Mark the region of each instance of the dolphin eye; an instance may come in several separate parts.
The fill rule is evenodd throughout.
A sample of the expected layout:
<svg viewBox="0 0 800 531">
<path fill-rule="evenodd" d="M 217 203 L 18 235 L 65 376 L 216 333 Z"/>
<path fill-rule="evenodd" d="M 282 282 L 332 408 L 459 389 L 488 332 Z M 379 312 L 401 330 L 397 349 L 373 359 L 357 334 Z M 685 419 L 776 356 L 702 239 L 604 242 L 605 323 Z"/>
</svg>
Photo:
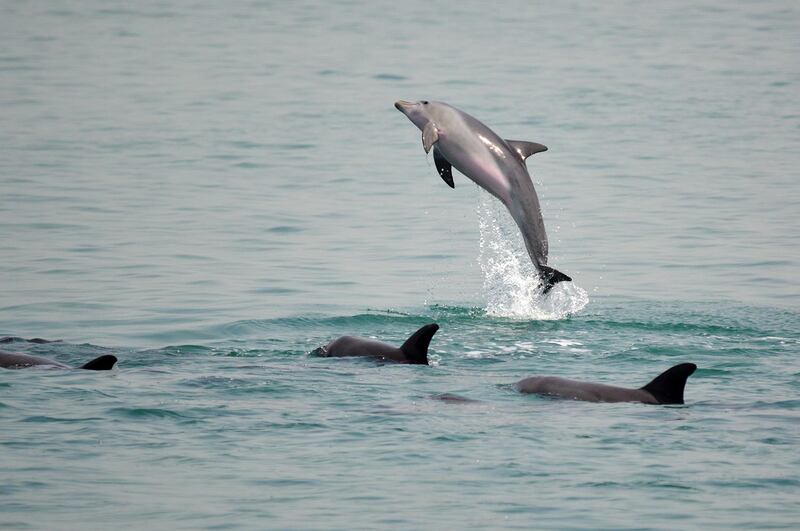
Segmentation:
<svg viewBox="0 0 800 531">
<path fill-rule="evenodd" d="M 426 100 L 422 100 L 421 103 L 425 105 L 427 105 L 429 102 Z"/>
</svg>

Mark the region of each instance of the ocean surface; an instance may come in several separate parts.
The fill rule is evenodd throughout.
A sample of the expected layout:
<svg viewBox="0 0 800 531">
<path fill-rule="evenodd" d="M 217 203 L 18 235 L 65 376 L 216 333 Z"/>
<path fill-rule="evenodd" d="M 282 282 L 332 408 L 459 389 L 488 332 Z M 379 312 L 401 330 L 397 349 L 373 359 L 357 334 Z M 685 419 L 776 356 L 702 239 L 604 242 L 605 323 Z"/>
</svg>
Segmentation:
<svg viewBox="0 0 800 531">
<path fill-rule="evenodd" d="M 703 2 L 271 2 L 4 2 L 0 3 L 0 336 L 16 337 L 0 349 L 37 354 L 76 366 L 107 352 L 121 360 L 111 373 L 48 369 L 0 370 L 0 528 L 15 529 L 797 529 L 800 512 L 800 4 L 783 1 Z M 447 101 L 480 119 L 504 137 L 541 142 L 550 149 L 529 159 L 550 239 L 550 264 L 574 278 L 541 298 L 516 227 L 501 204 L 458 173 L 453 191 L 440 180 L 415 128 L 392 104 L 398 99 Z M 543 373 L 637 388 L 681 361 L 699 365 L 686 385 L 686 405 L 598 404 L 520 395 L 512 385 L 524 377 Z M 431 366 L 391 365 L 362 360 L 310 358 L 308 352 L 343 334 L 360 335 L 398 344 L 429 321 L 442 326 L 431 343 Z M 59 342 L 40 345 L 23 340 L 37 337 Z"/>
</svg>

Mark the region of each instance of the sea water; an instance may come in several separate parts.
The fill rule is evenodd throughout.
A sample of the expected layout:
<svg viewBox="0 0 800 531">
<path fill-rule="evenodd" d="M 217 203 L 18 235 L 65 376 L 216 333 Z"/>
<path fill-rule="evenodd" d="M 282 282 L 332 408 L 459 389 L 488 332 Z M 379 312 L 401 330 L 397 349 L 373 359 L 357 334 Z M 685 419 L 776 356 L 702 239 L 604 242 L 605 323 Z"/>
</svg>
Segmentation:
<svg viewBox="0 0 800 531">
<path fill-rule="evenodd" d="M 798 206 L 800 202 L 800 8 L 792 2 L 557 3 L 409 2 L 23 2 L 0 3 L 0 336 L 62 340 L 48 345 L 15 340 L 0 347 L 77 365 L 106 352 L 121 359 L 111 373 L 38 369 L 0 372 L 0 526 L 7 529 L 123 529 L 794 528 L 800 520 L 800 342 Z M 442 183 L 415 127 L 392 107 L 397 99 L 444 100 L 479 118 L 504 137 L 544 143 L 550 150 L 528 159 L 550 239 L 550 265 L 574 278 L 541 298 L 517 229 L 501 204 L 457 173 L 455 191 Z M 686 387 L 686 405 L 595 404 L 519 395 L 512 384 L 528 375 L 549 374 L 637 388 L 681 361 L 699 365 Z M 399 344 L 429 321 L 442 326 L 431 343 L 431 366 L 386 365 L 362 360 L 308 358 L 310 350 L 348 333 Z"/>
</svg>

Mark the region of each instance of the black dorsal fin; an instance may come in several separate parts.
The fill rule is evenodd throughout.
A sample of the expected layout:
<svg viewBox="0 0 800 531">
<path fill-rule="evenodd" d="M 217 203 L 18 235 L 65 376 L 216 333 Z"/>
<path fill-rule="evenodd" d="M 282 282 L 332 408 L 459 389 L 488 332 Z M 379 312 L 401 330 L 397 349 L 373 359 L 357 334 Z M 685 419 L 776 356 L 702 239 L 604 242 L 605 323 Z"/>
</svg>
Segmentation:
<svg viewBox="0 0 800 531">
<path fill-rule="evenodd" d="M 451 188 L 454 188 L 454 183 L 452 175 L 452 166 L 440 152 L 438 146 L 434 146 L 433 152 L 435 165 L 440 176 Z"/>
<path fill-rule="evenodd" d="M 92 370 L 111 370 L 114 366 L 118 360 L 115 356 L 111 355 L 104 355 L 92 360 L 80 367 L 81 369 Z"/>
<path fill-rule="evenodd" d="M 650 393 L 660 404 L 684 404 L 684 390 L 686 382 L 689 376 L 695 372 L 697 366 L 692 363 L 684 363 L 672 367 L 662 373 L 641 389 Z"/>
<path fill-rule="evenodd" d="M 410 363 L 417 364 L 428 364 L 428 359 L 427 354 L 430 342 L 433 336 L 439 330 L 439 325 L 434 323 L 423 326 L 419 329 L 407 339 L 405 343 L 400 348 L 408 359 Z"/>
</svg>

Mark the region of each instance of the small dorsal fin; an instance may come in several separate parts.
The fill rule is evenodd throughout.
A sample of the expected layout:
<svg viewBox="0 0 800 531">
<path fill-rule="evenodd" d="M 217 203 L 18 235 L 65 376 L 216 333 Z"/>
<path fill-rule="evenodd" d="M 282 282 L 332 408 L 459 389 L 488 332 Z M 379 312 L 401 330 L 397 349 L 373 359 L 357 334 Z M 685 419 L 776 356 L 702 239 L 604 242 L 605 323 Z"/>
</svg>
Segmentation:
<svg viewBox="0 0 800 531">
<path fill-rule="evenodd" d="M 417 364 L 428 364 L 428 359 L 427 354 L 429 345 L 432 338 L 439 328 L 439 324 L 433 323 L 422 327 L 412 334 L 400 348 L 408 358 L 410 363 Z"/>
<path fill-rule="evenodd" d="M 94 370 L 111 370 L 117 361 L 116 357 L 112 355 L 104 355 L 88 362 L 79 368 L 81 369 Z"/>
<path fill-rule="evenodd" d="M 684 390 L 686 382 L 689 376 L 695 372 L 697 366 L 692 363 L 684 363 L 672 367 L 662 373 L 641 389 L 650 393 L 660 404 L 684 404 Z"/>
<path fill-rule="evenodd" d="M 530 156 L 537 153 L 547 151 L 547 147 L 541 144 L 527 141 L 509 140 L 504 140 L 513 150 L 517 152 L 523 162 Z"/>
<path fill-rule="evenodd" d="M 440 176 L 451 188 L 454 188 L 454 183 L 452 175 L 452 166 L 442 154 L 437 147 L 434 147 L 433 152 L 435 165 Z"/>
<path fill-rule="evenodd" d="M 422 132 L 422 140 L 425 153 L 429 153 L 433 144 L 438 141 L 439 133 L 438 129 L 434 123 L 429 121 L 425 126 Z"/>
</svg>

